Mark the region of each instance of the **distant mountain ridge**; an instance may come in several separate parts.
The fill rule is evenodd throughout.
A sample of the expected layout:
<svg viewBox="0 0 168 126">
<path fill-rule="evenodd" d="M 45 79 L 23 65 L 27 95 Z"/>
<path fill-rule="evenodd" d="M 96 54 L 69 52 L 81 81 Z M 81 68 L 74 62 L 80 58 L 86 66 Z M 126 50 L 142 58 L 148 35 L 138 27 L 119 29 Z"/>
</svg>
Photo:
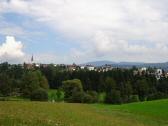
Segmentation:
<svg viewBox="0 0 168 126">
<path fill-rule="evenodd" d="M 81 65 L 87 65 L 100 66 L 107 64 L 116 64 L 116 62 L 114 62 L 105 60 L 103 61 L 98 61 L 88 62 Z"/>
<path fill-rule="evenodd" d="M 145 63 L 139 62 L 116 62 L 105 60 L 101 61 L 98 61 L 88 62 L 81 65 L 87 65 L 100 66 L 107 64 L 110 65 L 141 65 Z"/>
<path fill-rule="evenodd" d="M 103 61 L 97 61 L 89 62 L 81 64 L 82 65 L 92 65 L 98 67 L 98 66 L 102 66 L 106 64 L 111 65 L 115 67 L 128 68 L 135 66 L 138 67 L 152 67 L 161 68 L 167 70 L 168 70 L 168 62 L 160 63 L 150 63 L 136 62 L 116 62 L 105 60 L 101 60 Z"/>
</svg>

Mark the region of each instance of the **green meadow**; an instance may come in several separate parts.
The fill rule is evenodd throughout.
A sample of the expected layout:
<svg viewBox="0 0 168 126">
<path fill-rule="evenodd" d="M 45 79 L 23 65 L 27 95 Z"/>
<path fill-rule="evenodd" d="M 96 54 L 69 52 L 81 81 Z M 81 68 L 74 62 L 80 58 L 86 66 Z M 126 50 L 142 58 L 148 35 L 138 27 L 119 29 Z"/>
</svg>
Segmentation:
<svg viewBox="0 0 168 126">
<path fill-rule="evenodd" d="M 0 101 L 0 126 L 168 126 L 168 100 L 157 100 L 159 101 L 154 101 L 135 103 L 119 105 L 92 104 L 84 104 L 64 103 L 41 102 L 19 101 Z"/>
</svg>

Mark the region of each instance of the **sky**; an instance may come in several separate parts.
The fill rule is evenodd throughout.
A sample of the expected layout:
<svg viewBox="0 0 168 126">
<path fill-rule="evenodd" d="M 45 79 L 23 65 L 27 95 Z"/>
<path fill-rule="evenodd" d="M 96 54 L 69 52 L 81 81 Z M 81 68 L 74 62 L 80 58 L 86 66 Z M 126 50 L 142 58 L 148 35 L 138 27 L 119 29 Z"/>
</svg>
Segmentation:
<svg viewBox="0 0 168 126">
<path fill-rule="evenodd" d="M 132 62 L 167 62 L 168 60 L 168 0 L 94 0 L 0 0 L 0 62 L 21 63 L 26 62 L 30 62 L 32 54 L 34 57 L 34 62 L 41 63 L 84 63 L 90 61 L 107 60 L 119 62 L 123 61 Z"/>
</svg>

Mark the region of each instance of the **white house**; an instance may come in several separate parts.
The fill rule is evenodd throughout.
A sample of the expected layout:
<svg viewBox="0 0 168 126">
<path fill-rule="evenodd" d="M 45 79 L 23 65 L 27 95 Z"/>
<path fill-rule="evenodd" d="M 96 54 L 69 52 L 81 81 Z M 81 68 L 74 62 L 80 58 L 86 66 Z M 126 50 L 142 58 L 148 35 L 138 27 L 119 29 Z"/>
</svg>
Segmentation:
<svg viewBox="0 0 168 126">
<path fill-rule="evenodd" d="M 142 71 L 147 71 L 147 68 L 146 67 L 142 67 L 141 70 Z"/>
<path fill-rule="evenodd" d="M 158 80 L 162 77 L 163 73 L 163 70 L 161 69 L 156 69 L 155 75 L 157 80 Z"/>
<path fill-rule="evenodd" d="M 94 70 L 95 68 L 95 67 L 91 65 L 87 65 L 86 68 L 90 71 Z"/>
<path fill-rule="evenodd" d="M 39 68 L 40 66 L 41 65 L 36 63 L 35 66 Z"/>
<path fill-rule="evenodd" d="M 85 66 L 80 66 L 80 69 L 85 69 Z"/>
<path fill-rule="evenodd" d="M 156 72 L 156 74 L 160 75 L 164 74 L 163 73 L 162 69 L 157 69 Z"/>
</svg>

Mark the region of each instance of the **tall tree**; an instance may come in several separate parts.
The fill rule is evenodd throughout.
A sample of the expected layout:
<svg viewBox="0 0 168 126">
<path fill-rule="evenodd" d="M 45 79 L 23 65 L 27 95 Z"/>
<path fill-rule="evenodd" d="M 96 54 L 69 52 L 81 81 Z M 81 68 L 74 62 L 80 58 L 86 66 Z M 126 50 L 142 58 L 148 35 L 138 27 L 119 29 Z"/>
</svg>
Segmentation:
<svg viewBox="0 0 168 126">
<path fill-rule="evenodd" d="M 82 98 L 83 88 L 81 81 L 78 79 L 72 79 L 74 80 L 69 80 L 63 81 L 63 85 L 62 87 L 64 91 L 65 95 L 65 100 L 69 102 L 82 102 Z"/>
<path fill-rule="evenodd" d="M 48 83 L 44 76 L 43 77 L 40 71 L 29 71 L 27 72 L 23 75 L 22 81 L 21 92 L 24 94 L 22 95 L 26 97 L 30 97 L 30 96 L 33 91 L 38 89 L 39 88 L 48 89 Z"/>
<path fill-rule="evenodd" d="M 9 96 L 11 94 L 12 90 L 11 83 L 11 79 L 7 76 L 9 75 L 4 74 L 0 74 L 0 93 L 5 96 Z"/>
<path fill-rule="evenodd" d="M 138 90 L 137 88 L 139 96 L 139 97 L 141 101 L 144 101 L 147 97 L 149 91 L 149 87 L 147 82 L 146 79 L 142 79 L 140 80 L 137 81 Z"/>
<path fill-rule="evenodd" d="M 105 84 L 106 92 L 111 92 L 111 90 L 115 90 L 116 88 L 116 83 L 114 79 L 110 77 L 107 77 L 105 80 Z"/>
</svg>

